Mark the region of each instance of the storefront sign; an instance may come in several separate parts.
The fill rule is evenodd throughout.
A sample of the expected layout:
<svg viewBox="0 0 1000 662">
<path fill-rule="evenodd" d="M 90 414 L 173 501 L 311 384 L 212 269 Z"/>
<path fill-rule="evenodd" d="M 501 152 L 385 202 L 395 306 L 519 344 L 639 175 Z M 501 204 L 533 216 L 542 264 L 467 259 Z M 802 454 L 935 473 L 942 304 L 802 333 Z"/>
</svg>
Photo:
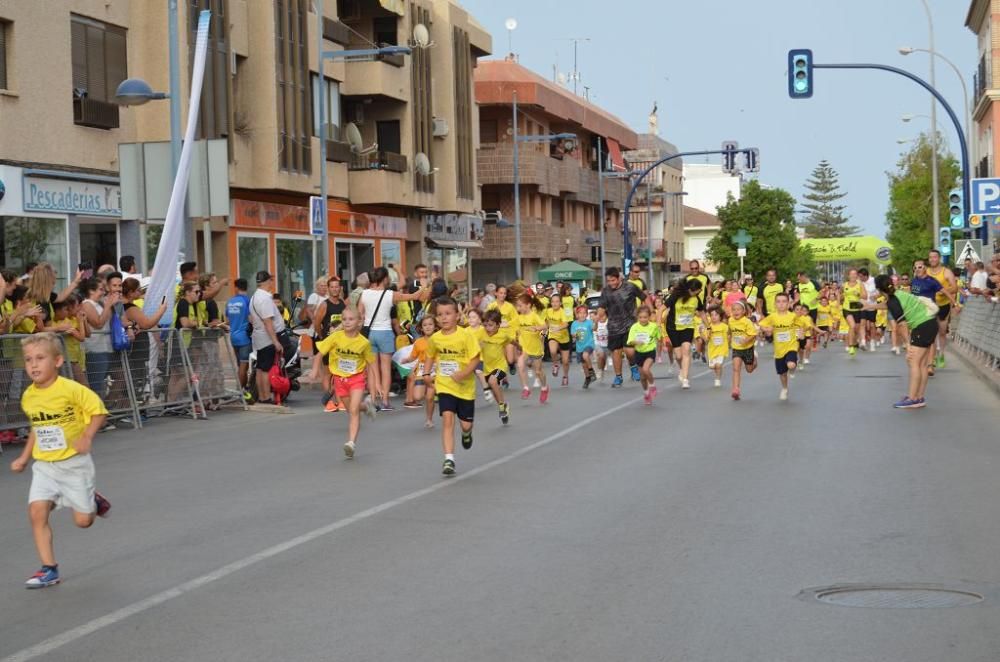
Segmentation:
<svg viewBox="0 0 1000 662">
<path fill-rule="evenodd" d="M 118 185 L 95 182 L 29 177 L 22 178 L 23 186 L 23 210 L 28 211 L 64 213 L 97 216 L 121 217 L 121 190 Z"/>
<path fill-rule="evenodd" d="M 311 221 L 308 207 L 235 199 L 233 203 L 233 224 L 240 227 L 249 228 L 296 231 L 308 234 L 311 230 Z M 406 218 L 364 214 L 336 208 L 331 200 L 328 206 L 329 226 L 329 234 L 385 238 L 407 238 Z"/>
<path fill-rule="evenodd" d="M 425 215 L 425 237 L 436 242 L 475 242 L 480 247 L 485 234 L 483 220 L 480 216 L 468 214 L 446 214 L 442 215 Z"/>
</svg>

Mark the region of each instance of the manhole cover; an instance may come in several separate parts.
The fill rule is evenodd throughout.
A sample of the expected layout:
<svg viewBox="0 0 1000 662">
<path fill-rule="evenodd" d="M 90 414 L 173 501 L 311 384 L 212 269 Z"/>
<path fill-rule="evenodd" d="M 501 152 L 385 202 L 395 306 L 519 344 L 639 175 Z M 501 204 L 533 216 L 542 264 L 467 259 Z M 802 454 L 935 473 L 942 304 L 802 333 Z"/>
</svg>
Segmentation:
<svg viewBox="0 0 1000 662">
<path fill-rule="evenodd" d="M 870 586 L 837 586 L 807 591 L 817 600 L 826 604 L 848 607 L 875 608 L 942 608 L 968 606 L 984 601 L 984 596 L 972 591 L 938 586 L 916 585 L 872 585 Z"/>
</svg>

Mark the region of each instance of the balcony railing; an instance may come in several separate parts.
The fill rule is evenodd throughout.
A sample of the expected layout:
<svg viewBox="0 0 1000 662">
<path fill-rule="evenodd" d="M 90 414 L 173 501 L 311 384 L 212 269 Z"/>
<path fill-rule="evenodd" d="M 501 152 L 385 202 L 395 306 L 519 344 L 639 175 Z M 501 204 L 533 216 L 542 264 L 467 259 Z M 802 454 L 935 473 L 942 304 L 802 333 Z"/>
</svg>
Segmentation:
<svg viewBox="0 0 1000 662">
<path fill-rule="evenodd" d="M 985 55 L 979 61 L 977 72 L 974 76 L 974 102 L 977 103 L 981 98 L 990 85 L 987 79 L 987 65 Z"/>
<path fill-rule="evenodd" d="M 119 128 L 119 107 L 115 104 L 83 97 L 75 97 L 73 101 L 74 123 L 77 125 L 105 129 L 114 129 Z"/>
<path fill-rule="evenodd" d="M 356 154 L 352 155 L 349 166 L 349 170 L 353 171 L 374 170 L 384 170 L 393 172 L 402 173 L 407 171 L 407 159 L 405 155 L 383 151 L 376 151 L 365 154 Z"/>
</svg>

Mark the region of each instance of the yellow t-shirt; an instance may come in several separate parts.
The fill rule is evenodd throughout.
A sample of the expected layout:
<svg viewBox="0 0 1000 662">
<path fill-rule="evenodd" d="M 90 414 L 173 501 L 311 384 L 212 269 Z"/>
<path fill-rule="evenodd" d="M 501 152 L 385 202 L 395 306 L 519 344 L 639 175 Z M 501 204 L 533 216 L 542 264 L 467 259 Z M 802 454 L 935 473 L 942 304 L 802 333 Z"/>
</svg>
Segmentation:
<svg viewBox="0 0 1000 662">
<path fill-rule="evenodd" d="M 551 307 L 544 310 L 544 318 L 548 328 L 548 338 L 562 344 L 568 343 L 570 338 L 568 329 L 569 321 L 565 308 L 553 309 Z M 563 329 L 558 329 L 561 325 Z"/>
<path fill-rule="evenodd" d="M 857 311 L 861 310 L 863 306 L 862 301 L 864 286 L 859 282 L 853 285 L 849 283 L 845 283 L 843 287 L 843 307 L 850 311 Z"/>
<path fill-rule="evenodd" d="M 316 350 L 323 355 L 330 354 L 329 367 L 331 374 L 344 378 L 348 378 L 365 371 L 368 366 L 374 364 L 375 358 L 369 340 L 359 333 L 353 337 L 349 337 L 344 330 L 338 330 L 316 344 Z"/>
<path fill-rule="evenodd" d="M 798 327 L 795 314 L 791 312 L 780 313 L 776 312 L 764 318 L 760 323 L 761 327 L 773 328 L 774 359 L 780 359 L 790 352 L 796 352 L 798 348 Z"/>
<path fill-rule="evenodd" d="M 730 341 L 733 350 L 744 350 L 753 348 L 756 340 L 757 330 L 754 324 L 747 316 L 737 319 L 730 318 L 728 322 Z"/>
<path fill-rule="evenodd" d="M 79 340 L 71 335 L 67 333 L 64 337 L 66 349 L 66 356 L 71 363 L 76 363 L 80 365 L 84 365 L 84 354 Z M 79 318 L 74 317 L 64 320 L 72 325 L 74 329 L 79 330 L 80 326 Z"/>
<path fill-rule="evenodd" d="M 817 321 L 816 324 L 819 327 L 830 327 L 832 324 L 832 320 L 831 305 L 818 305 Z"/>
<path fill-rule="evenodd" d="M 490 336 L 484 327 L 481 327 L 474 332 L 481 351 L 481 359 L 484 365 L 483 370 L 488 374 L 496 370 L 500 370 L 506 372 L 509 368 L 504 351 L 505 346 L 513 340 L 513 333 L 508 329 L 499 329 L 496 334 Z"/>
<path fill-rule="evenodd" d="M 875 322 L 877 327 L 883 327 L 887 326 L 888 318 L 887 310 L 880 309 L 876 311 Z M 876 303 L 881 304 L 886 303 L 887 299 L 885 295 L 879 294 L 876 299 Z"/>
<path fill-rule="evenodd" d="M 697 313 L 700 302 L 698 297 L 692 296 L 685 302 L 681 297 L 676 300 L 673 310 L 675 330 L 695 329 L 698 324 L 699 320 Z"/>
<path fill-rule="evenodd" d="M 476 400 L 476 379 L 472 373 L 459 383 L 450 376 L 466 367 L 470 362 L 477 361 L 481 351 L 475 333 L 466 328 L 457 327 L 450 335 L 438 330 L 429 340 L 428 355 L 435 358 L 435 389 L 438 394 L 448 394 L 464 400 Z"/>
<path fill-rule="evenodd" d="M 949 283 L 947 277 L 948 273 L 947 268 L 939 265 L 938 270 L 935 274 L 929 266 L 926 270 L 927 275 L 933 278 L 939 282 L 942 288 L 943 289 L 935 293 L 935 303 L 939 306 L 950 305 L 950 301 L 943 290 L 949 287 Z"/>
<path fill-rule="evenodd" d="M 645 324 L 636 321 L 630 328 L 626 341 L 629 345 L 634 347 L 637 352 L 645 353 L 654 352 L 657 346 L 657 342 L 660 338 L 659 326 L 652 322 Z"/>
<path fill-rule="evenodd" d="M 79 455 L 73 445 L 82 435 L 94 416 L 107 415 L 108 411 L 97 395 L 86 386 L 60 376 L 50 387 L 42 389 L 33 384 L 28 387 L 22 397 L 21 406 L 32 427 L 35 437 L 35 442 L 32 452 L 33 458 L 38 461 L 57 462 Z"/>
<path fill-rule="evenodd" d="M 501 317 L 501 327 L 507 327 L 512 325 L 517 315 L 516 307 L 508 301 L 504 301 L 501 305 L 496 300 L 488 306 L 487 310 L 499 310 Z"/>
<path fill-rule="evenodd" d="M 718 323 L 710 325 L 708 332 L 708 357 L 711 358 L 725 357 L 729 351 L 729 325 L 723 321 Z"/>
<path fill-rule="evenodd" d="M 812 336 L 812 322 L 811 317 L 808 315 L 796 316 L 796 324 L 802 331 L 802 338 L 808 338 Z"/>
<path fill-rule="evenodd" d="M 525 315 L 518 314 L 515 322 L 517 330 L 517 334 L 518 342 L 525 354 L 530 357 L 541 357 L 544 353 L 543 345 L 540 333 L 532 328 L 525 328 L 530 327 L 546 326 L 540 314 L 533 310 Z"/>
</svg>

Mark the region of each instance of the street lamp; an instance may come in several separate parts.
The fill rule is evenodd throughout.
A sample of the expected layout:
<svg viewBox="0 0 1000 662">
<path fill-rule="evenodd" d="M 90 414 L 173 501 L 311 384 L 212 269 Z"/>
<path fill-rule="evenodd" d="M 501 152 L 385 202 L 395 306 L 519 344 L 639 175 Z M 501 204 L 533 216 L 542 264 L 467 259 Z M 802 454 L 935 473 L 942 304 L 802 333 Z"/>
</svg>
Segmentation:
<svg viewBox="0 0 1000 662">
<path fill-rule="evenodd" d="M 931 140 L 932 156 L 931 161 L 933 234 L 934 242 L 939 235 L 940 221 L 939 175 L 938 152 L 937 111 L 937 99 L 932 95 L 931 100 L 931 121 L 935 129 L 931 134 Z M 927 17 L 929 32 L 929 51 L 935 51 L 934 28 L 933 16 L 928 0 L 921 0 Z M 935 57 L 930 57 L 930 86 L 936 90 Z"/>
<path fill-rule="evenodd" d="M 920 118 L 931 120 L 932 118 L 926 114 L 914 114 L 908 113 L 901 116 L 900 118 L 902 122 L 907 123 L 911 122 L 915 119 Z M 935 130 L 939 131 L 941 135 L 946 136 L 944 141 L 948 141 L 946 132 L 939 121 L 936 126 L 932 127 Z"/>
</svg>

